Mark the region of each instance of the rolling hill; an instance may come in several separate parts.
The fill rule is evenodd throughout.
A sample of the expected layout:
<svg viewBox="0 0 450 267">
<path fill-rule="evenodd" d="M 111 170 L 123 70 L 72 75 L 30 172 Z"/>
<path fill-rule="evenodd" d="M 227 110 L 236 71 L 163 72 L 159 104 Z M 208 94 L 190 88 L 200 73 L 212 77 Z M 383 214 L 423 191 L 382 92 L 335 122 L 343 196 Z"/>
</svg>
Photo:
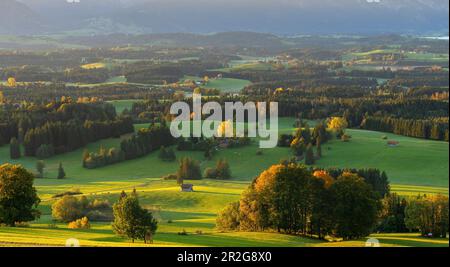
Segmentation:
<svg viewBox="0 0 450 267">
<path fill-rule="evenodd" d="M 2 0 L 0 3 L 0 9 L 2 13 L 0 17 L 0 34 L 32 34 L 36 32 L 41 32 L 45 30 L 41 19 L 37 13 L 24 4 L 14 0 Z"/>
</svg>

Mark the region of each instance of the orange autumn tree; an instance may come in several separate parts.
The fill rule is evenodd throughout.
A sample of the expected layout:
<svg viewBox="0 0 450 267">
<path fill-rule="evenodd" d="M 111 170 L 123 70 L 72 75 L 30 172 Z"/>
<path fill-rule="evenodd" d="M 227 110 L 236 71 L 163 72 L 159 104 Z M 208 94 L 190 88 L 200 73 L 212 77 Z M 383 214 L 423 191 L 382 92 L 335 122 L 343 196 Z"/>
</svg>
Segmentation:
<svg viewBox="0 0 450 267">
<path fill-rule="evenodd" d="M 328 188 L 333 184 L 334 180 L 334 179 L 327 171 L 323 170 L 316 170 L 313 174 L 313 176 L 324 181 L 325 188 Z"/>
</svg>

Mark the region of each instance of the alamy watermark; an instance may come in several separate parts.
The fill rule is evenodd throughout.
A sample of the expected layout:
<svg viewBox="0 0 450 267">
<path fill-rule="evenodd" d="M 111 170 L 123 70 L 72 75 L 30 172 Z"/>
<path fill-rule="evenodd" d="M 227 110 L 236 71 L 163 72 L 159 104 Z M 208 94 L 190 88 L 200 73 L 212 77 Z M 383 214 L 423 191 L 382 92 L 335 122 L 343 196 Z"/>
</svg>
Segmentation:
<svg viewBox="0 0 450 267">
<path fill-rule="evenodd" d="M 225 102 L 224 111 L 218 102 L 207 102 L 202 106 L 202 95 L 193 93 L 193 111 L 187 102 L 177 102 L 171 105 L 170 114 L 178 116 L 172 121 L 170 128 L 171 133 L 175 138 L 184 137 L 203 137 L 207 138 L 218 137 L 223 137 L 227 138 L 240 137 L 260 138 L 259 143 L 260 148 L 273 148 L 277 146 L 278 136 L 278 102 L 272 102 L 268 103 L 264 102 L 248 102 L 244 104 L 241 102 Z M 206 119 L 202 120 L 202 115 L 209 115 Z"/>
</svg>

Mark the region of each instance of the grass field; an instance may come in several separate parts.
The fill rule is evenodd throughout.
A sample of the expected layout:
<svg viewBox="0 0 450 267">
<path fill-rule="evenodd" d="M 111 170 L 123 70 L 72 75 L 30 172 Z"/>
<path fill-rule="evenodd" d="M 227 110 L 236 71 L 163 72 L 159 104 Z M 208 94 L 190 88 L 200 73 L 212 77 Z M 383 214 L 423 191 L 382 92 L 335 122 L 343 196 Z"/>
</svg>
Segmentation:
<svg viewBox="0 0 450 267">
<path fill-rule="evenodd" d="M 220 232 L 215 229 L 215 217 L 217 212 L 228 203 L 238 200 L 241 192 L 248 183 L 233 181 L 192 181 L 195 185 L 195 193 L 184 193 L 180 192 L 174 181 L 163 181 L 153 178 L 145 178 L 116 181 L 84 181 L 83 185 L 68 183 L 59 185 L 43 180 L 37 181 L 37 186 L 43 200 L 40 208 L 43 214 L 40 220 L 24 228 L 0 228 L 0 246 L 5 245 L 25 246 L 23 245 L 63 246 L 68 238 L 77 238 L 82 246 L 145 246 L 141 241 L 133 244 L 128 240 L 113 235 L 110 224 L 106 223 L 93 223 L 91 230 L 80 230 L 68 229 L 66 224 L 52 224 L 50 207 L 52 202 L 51 195 L 76 187 L 88 197 L 108 199 L 112 202 L 116 201 L 121 190 L 130 191 L 136 187 L 142 205 L 151 210 L 159 222 L 158 232 L 155 236 L 153 246 L 224 246 L 231 247 L 264 246 L 274 247 L 279 246 L 296 246 L 300 247 L 319 246 L 365 246 L 365 239 L 346 242 L 328 242 L 299 237 L 268 232 L 264 233 Z M 415 234 L 383 234 L 371 236 L 380 240 L 382 246 L 448 246 L 448 239 L 424 239 Z M 188 235 L 178 235 L 183 231 L 187 231 Z"/>
<path fill-rule="evenodd" d="M 117 114 L 123 113 L 121 112 L 126 109 L 131 110 L 133 103 L 140 101 L 142 101 L 142 99 L 131 99 L 127 100 L 118 100 L 108 101 L 108 103 L 110 103 L 114 105 L 116 109 Z"/>
<path fill-rule="evenodd" d="M 81 66 L 81 68 L 89 70 L 94 69 L 99 69 L 104 68 L 106 67 L 105 63 L 99 62 L 95 63 L 87 64 Z"/>
<path fill-rule="evenodd" d="M 110 78 L 107 80 L 106 79 L 106 83 L 127 83 L 127 80 L 125 76 L 117 76 Z"/>
<path fill-rule="evenodd" d="M 223 78 L 219 79 L 210 79 L 208 83 L 202 87 L 207 88 L 211 88 L 218 89 L 223 92 L 226 93 L 238 93 L 245 87 L 250 84 L 251 84 L 251 82 L 247 80 L 228 78 Z M 181 80 L 201 80 L 201 78 L 200 77 L 190 76 L 186 76 Z"/>
<path fill-rule="evenodd" d="M 155 153 L 142 158 L 93 170 L 84 169 L 81 165 L 82 149 L 45 160 L 47 166 L 44 179 L 36 179 L 35 184 L 42 201 L 39 207 L 43 214 L 41 219 L 24 228 L 14 228 L 0 227 L 0 246 L 12 245 L 17 246 L 26 245 L 62 246 L 67 238 L 77 238 L 83 246 L 143 246 L 142 242 L 134 244 L 113 234 L 109 223 L 94 223 L 91 230 L 71 230 L 64 224 L 51 225 L 51 205 L 54 201 L 52 195 L 73 190 L 78 190 L 88 197 L 107 199 L 113 204 L 122 190 L 130 191 L 136 188 L 142 205 L 152 211 L 159 221 L 159 226 L 154 246 L 300 246 L 364 246 L 366 240 L 343 242 L 327 242 L 294 236 L 271 233 L 262 233 L 220 232 L 215 229 L 215 216 L 226 204 L 238 200 L 242 191 L 247 187 L 252 178 L 271 165 L 291 156 L 290 150 L 286 148 L 276 148 L 263 151 L 263 155 L 255 156 L 259 149 L 256 142 L 246 147 L 219 151 L 212 161 L 204 161 L 202 152 L 177 152 L 178 159 L 187 156 L 200 160 L 202 169 L 214 165 L 217 159 L 226 158 L 230 163 L 233 179 L 229 181 L 205 180 L 189 182 L 194 184 L 195 193 L 182 193 L 174 181 L 164 181 L 160 177 L 176 171 L 178 162 L 162 162 Z M 388 138 L 400 141 L 400 146 L 393 148 L 386 147 L 386 140 L 382 140 L 383 133 L 357 130 L 347 130 L 352 137 L 349 143 L 334 140 L 322 146 L 324 157 L 317 163 L 321 167 L 374 167 L 386 170 L 392 183 L 392 190 L 406 196 L 412 196 L 423 193 L 432 194 L 448 194 L 448 143 L 423 140 L 387 134 Z M 424 239 L 415 234 L 384 234 L 372 236 L 380 240 L 382 246 L 448 246 L 448 239 Z M 37 159 L 31 158 L 24 158 L 14 161 L 9 160 L 9 146 L 2 146 L 0 150 L 0 162 L 19 163 L 33 171 Z M 118 146 L 120 139 L 109 139 L 88 145 L 90 151 L 97 149 L 102 145 L 106 147 Z M 280 118 L 280 133 L 293 133 L 293 118 Z M 63 180 L 56 180 L 58 163 L 62 162 L 68 177 Z M 130 105 L 131 101 L 113 102 L 119 110 Z M 184 230 L 188 231 L 187 236 L 177 234 Z M 136 128 L 147 127 L 147 124 L 135 125 Z"/>
<path fill-rule="evenodd" d="M 215 88 L 221 90 L 222 92 L 229 93 L 238 93 L 245 87 L 252 83 L 251 82 L 246 80 L 229 78 L 223 78 L 221 79 L 214 79 L 209 81 L 205 86 L 205 88 Z"/>
<path fill-rule="evenodd" d="M 153 246 L 226 246 L 231 247 L 264 246 L 274 247 L 279 246 L 296 246 L 300 247 L 319 246 L 365 246 L 365 239 L 346 242 L 326 242 L 301 237 L 272 233 L 219 232 L 215 228 L 215 214 L 228 203 L 238 200 L 241 192 L 248 184 L 244 182 L 232 181 L 191 181 L 195 186 L 195 193 L 184 193 L 180 192 L 174 181 L 164 181 L 153 178 L 145 178 L 116 181 L 85 181 L 81 184 L 66 181 L 59 185 L 47 180 L 38 180 L 37 186 L 43 201 L 40 207 L 43 214 L 40 220 L 24 228 L 0 228 L 0 245 L 22 245 L 63 246 L 68 238 L 77 238 L 82 246 L 145 246 L 141 241 L 133 244 L 128 240 L 113 235 L 110 224 L 106 223 L 94 223 L 91 230 L 80 230 L 68 229 L 66 224 L 52 224 L 50 207 L 53 201 L 51 197 L 54 193 L 66 191 L 76 187 L 88 197 L 108 199 L 112 202 L 116 201 L 121 190 L 131 191 L 135 187 L 140 197 L 140 201 L 143 206 L 151 210 L 159 221 L 159 225 Z M 448 246 L 448 239 L 426 239 L 419 237 L 415 234 L 385 234 L 371 236 L 380 240 L 382 246 Z M 188 235 L 178 235 L 182 231 L 186 231 Z"/>
</svg>

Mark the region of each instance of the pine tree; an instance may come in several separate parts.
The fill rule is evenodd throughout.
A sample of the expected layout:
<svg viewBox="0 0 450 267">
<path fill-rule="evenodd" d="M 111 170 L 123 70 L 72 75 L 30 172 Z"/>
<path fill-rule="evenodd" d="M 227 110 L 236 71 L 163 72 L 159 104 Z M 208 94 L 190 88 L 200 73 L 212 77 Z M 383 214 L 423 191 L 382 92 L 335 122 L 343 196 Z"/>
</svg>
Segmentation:
<svg viewBox="0 0 450 267">
<path fill-rule="evenodd" d="M 83 159 L 83 167 L 86 168 L 86 163 L 90 156 L 90 154 L 88 150 L 86 148 L 83 152 L 82 161 Z"/>
<path fill-rule="evenodd" d="M 57 179 L 64 179 L 66 176 L 66 174 L 63 167 L 61 161 L 59 164 L 58 171 L 58 175 Z"/>
<path fill-rule="evenodd" d="M 44 176 L 45 162 L 41 160 L 37 161 L 36 165 L 36 169 L 38 173 L 38 178 L 43 178 Z"/>
<path fill-rule="evenodd" d="M 305 164 L 308 165 L 313 165 L 315 162 L 314 154 L 313 149 L 311 144 L 310 143 L 307 147 L 305 159 Z"/>
<path fill-rule="evenodd" d="M 316 143 L 317 158 L 321 158 L 322 156 L 321 142 L 320 137 L 318 137 Z"/>
<path fill-rule="evenodd" d="M 161 146 L 159 153 L 159 157 L 160 159 L 165 161 L 166 159 L 167 161 L 168 155 L 166 148 L 163 146 Z"/>
<path fill-rule="evenodd" d="M 17 159 L 21 157 L 20 145 L 18 141 L 14 136 L 10 141 L 10 158 L 13 159 Z"/>
</svg>

